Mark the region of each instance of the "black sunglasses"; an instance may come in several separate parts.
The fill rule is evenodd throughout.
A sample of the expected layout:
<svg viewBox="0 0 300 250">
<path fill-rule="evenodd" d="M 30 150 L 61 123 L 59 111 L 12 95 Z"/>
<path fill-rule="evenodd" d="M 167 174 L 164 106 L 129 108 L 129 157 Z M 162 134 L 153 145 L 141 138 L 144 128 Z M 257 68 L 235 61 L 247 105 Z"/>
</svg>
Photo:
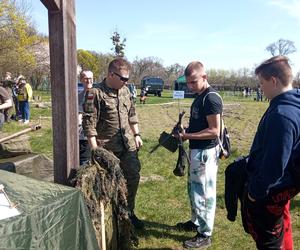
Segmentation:
<svg viewBox="0 0 300 250">
<path fill-rule="evenodd" d="M 120 80 L 124 82 L 128 82 L 129 80 L 129 78 L 121 76 L 121 75 L 117 73 L 112 71 L 113 74 L 117 75 L 120 79 Z"/>
</svg>

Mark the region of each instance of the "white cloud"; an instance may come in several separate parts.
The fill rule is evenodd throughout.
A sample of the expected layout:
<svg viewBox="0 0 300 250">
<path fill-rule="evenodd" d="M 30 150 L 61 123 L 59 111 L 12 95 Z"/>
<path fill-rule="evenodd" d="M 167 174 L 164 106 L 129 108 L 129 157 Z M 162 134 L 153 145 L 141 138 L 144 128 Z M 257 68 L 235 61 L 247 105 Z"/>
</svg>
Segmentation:
<svg viewBox="0 0 300 250">
<path fill-rule="evenodd" d="M 272 0 L 268 2 L 270 3 L 268 4 L 274 5 L 280 8 L 285 11 L 286 11 L 287 14 L 296 19 L 299 25 L 300 25 L 300 1 L 298 0 Z"/>
</svg>

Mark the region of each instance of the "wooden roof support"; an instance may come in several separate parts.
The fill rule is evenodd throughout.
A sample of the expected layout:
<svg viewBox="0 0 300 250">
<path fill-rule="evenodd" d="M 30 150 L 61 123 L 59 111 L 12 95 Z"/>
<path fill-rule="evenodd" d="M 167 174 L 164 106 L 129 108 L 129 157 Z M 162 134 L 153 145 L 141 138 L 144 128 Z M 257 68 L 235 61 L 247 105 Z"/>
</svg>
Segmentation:
<svg viewBox="0 0 300 250">
<path fill-rule="evenodd" d="M 41 1 L 45 6 L 48 10 L 55 11 L 61 10 L 60 9 L 60 2 L 62 1 L 58 0 L 41 0 Z"/>
<path fill-rule="evenodd" d="M 54 182 L 62 184 L 66 184 L 67 178 L 71 169 L 79 166 L 78 125 L 77 90 L 77 68 L 76 45 L 75 3 L 75 0 L 40 0 L 48 8 L 49 32 L 51 83 L 53 138 L 54 177 Z"/>
</svg>

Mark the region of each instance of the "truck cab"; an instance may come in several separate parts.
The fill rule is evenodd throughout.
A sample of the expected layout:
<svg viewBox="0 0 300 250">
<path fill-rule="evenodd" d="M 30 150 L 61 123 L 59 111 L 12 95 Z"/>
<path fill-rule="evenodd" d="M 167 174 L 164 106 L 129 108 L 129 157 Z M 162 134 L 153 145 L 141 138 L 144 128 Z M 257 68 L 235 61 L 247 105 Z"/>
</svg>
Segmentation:
<svg viewBox="0 0 300 250">
<path fill-rule="evenodd" d="M 161 92 L 163 91 L 164 85 L 164 81 L 159 77 L 145 76 L 141 81 L 141 89 L 143 89 L 147 91 L 147 94 L 153 94 L 156 96 L 162 97 L 161 96 Z"/>
</svg>

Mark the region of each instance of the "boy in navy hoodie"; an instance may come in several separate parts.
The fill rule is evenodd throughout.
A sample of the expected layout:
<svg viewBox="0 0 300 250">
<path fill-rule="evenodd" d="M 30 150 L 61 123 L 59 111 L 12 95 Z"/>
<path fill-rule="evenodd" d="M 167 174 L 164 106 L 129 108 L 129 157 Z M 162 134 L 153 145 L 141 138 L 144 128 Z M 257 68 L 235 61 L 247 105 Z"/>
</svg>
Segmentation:
<svg viewBox="0 0 300 250">
<path fill-rule="evenodd" d="M 289 202 L 291 198 L 297 194 L 297 181 L 293 172 L 295 167 L 300 167 L 295 161 L 300 156 L 300 91 L 293 89 L 292 85 L 293 79 L 291 67 L 288 62 L 288 58 L 284 56 L 275 56 L 264 62 L 256 68 L 255 73 L 258 77 L 263 94 L 270 100 L 270 105 L 261 119 L 250 151 L 249 160 L 246 168 L 248 177 L 247 186 L 243 203 L 243 215 L 245 230 L 252 235 L 258 249 L 293 249 L 293 245 L 289 207 Z"/>
</svg>

